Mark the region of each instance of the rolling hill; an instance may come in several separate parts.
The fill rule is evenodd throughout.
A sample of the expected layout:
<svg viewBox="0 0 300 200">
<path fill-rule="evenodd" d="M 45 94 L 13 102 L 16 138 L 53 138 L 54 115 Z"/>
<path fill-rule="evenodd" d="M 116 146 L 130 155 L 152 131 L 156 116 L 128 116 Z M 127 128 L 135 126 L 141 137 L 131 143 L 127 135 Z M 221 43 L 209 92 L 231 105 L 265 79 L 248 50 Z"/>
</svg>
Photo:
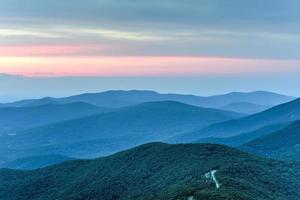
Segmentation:
<svg viewBox="0 0 300 200">
<path fill-rule="evenodd" d="M 60 163 L 67 161 L 74 160 L 74 159 L 69 157 L 58 155 L 40 155 L 42 156 L 38 156 L 26 157 L 14 160 L 0 165 L 0 168 L 20 169 L 23 170 L 29 170 L 47 167 L 48 166 Z"/>
<path fill-rule="evenodd" d="M 262 128 L 257 129 L 257 130 L 246 133 L 241 134 L 236 136 L 221 138 L 212 137 L 208 138 L 204 138 L 194 141 L 194 143 L 206 143 L 221 144 L 229 146 L 236 147 L 240 146 L 253 140 L 264 136 L 280 130 L 284 128 L 289 125 L 289 123 L 285 124 L 278 124 L 274 125 L 266 126 Z"/>
<path fill-rule="evenodd" d="M 263 156 L 278 159 L 291 160 L 295 160 L 300 161 L 300 121 L 296 121 L 287 127 L 283 129 L 260 138 L 251 141 L 241 146 L 241 149 L 250 152 Z"/>
<path fill-rule="evenodd" d="M 45 145 L 32 144 L 32 147 L 28 146 L 23 148 L 22 147 L 18 147 L 0 148 L 0 165 L 16 160 L 28 157 L 36 157 L 48 155 L 63 155 L 69 157 L 73 157 L 85 159 L 89 159 L 98 157 L 102 156 L 106 156 L 117 152 L 137 146 L 146 142 L 142 136 L 134 135 L 126 135 L 124 136 L 116 137 L 104 139 L 88 140 L 79 141 L 73 142 L 56 143 Z"/>
<path fill-rule="evenodd" d="M 188 130 L 192 131 L 213 123 L 224 121 L 241 116 L 241 114 L 218 110 L 198 107 L 171 101 L 165 102 L 154 102 L 144 103 L 137 105 L 119 109 L 113 112 L 95 115 L 78 119 L 66 121 L 38 127 L 19 132 L 14 136 L 1 137 L 0 144 L 3 149 L 12 150 L 18 154 L 25 154 L 22 152 L 32 152 L 34 148 L 38 152 L 44 152 L 40 148 L 47 148 L 48 152 L 50 147 L 57 148 L 57 145 L 63 146 L 64 151 L 72 149 L 77 152 L 81 145 L 73 146 L 75 144 L 96 141 L 97 146 L 102 145 L 102 149 L 109 149 L 113 152 L 116 152 L 108 146 L 114 147 L 118 150 L 124 150 L 119 147 L 129 147 L 151 141 L 160 141 Z M 15 153 L 8 153 L 14 159 L 18 158 Z M 79 155 L 74 155 L 69 152 L 68 156 L 75 157 Z M 66 155 L 58 152 L 53 154 Z M 31 156 L 31 154 L 27 154 L 24 156 Z"/>
<path fill-rule="evenodd" d="M 272 107 L 273 106 L 260 105 L 252 103 L 244 102 L 235 102 L 221 107 L 218 109 L 229 111 L 241 113 L 248 114 L 248 115 L 258 113 L 268 109 Z"/>
<path fill-rule="evenodd" d="M 4 106 L 14 106 L 19 107 L 36 105 L 47 104 L 51 103 L 62 104 L 78 102 L 83 102 L 103 107 L 113 107 L 113 108 L 133 105 L 146 102 L 157 101 L 177 101 L 179 102 L 197 106 L 204 107 L 218 108 L 230 104 L 238 102 L 243 102 L 261 105 L 272 105 L 272 106 L 287 102 L 296 98 L 269 92 L 261 91 L 252 92 L 248 93 L 237 92 L 229 93 L 224 95 L 220 95 L 205 97 L 192 95 L 172 94 L 162 94 L 152 91 L 141 91 L 137 90 L 125 91 L 117 91 L 109 91 L 98 93 L 89 93 L 77 95 L 72 96 L 63 98 L 49 98 L 49 97 L 40 99 L 24 100 L 12 103 L 6 104 L 1 105 Z"/>
<path fill-rule="evenodd" d="M 265 91 L 256 91 L 254 92 L 248 92 L 250 93 L 244 92 L 246 93 L 240 92 L 233 92 L 223 95 L 219 95 L 208 97 L 208 101 L 214 102 L 215 105 L 219 103 L 219 107 L 234 103 L 240 102 L 249 103 L 260 105 L 270 105 L 272 106 L 288 102 L 293 100 L 296 98 Z"/>
<path fill-rule="evenodd" d="M 178 137 L 177 141 L 185 142 L 189 142 L 204 138 L 213 137 L 228 137 L 235 136 L 240 134 L 249 132 L 254 131 L 263 127 L 267 126 L 292 122 L 296 120 L 300 119 L 300 98 L 293 101 L 273 107 L 265 111 L 252 115 L 237 119 L 235 119 L 224 122 L 213 124 L 206 127 L 193 132 L 188 132 L 181 135 L 177 136 Z M 176 137 L 172 140 L 176 141 Z"/>
<path fill-rule="evenodd" d="M 98 107 L 90 104 L 78 102 L 76 103 L 64 104 L 60 105 L 54 104 L 47 104 L 38 106 L 22 107 L 6 107 L 0 108 L 0 134 L 15 134 L 19 130 L 31 128 L 61 121 L 69 120 L 83 117 L 106 112 L 113 111 L 110 108 Z"/>
<path fill-rule="evenodd" d="M 44 105 L 51 104 L 58 104 L 58 102 L 54 99 L 56 98 L 47 97 L 43 97 L 45 98 L 37 99 L 29 99 L 21 100 L 16 102 L 1 104 L 0 107 L 31 107 Z M 73 101 L 72 103 L 74 103 Z"/>
<path fill-rule="evenodd" d="M 225 146 L 204 144 L 170 145 L 159 143 L 151 143 L 110 156 L 93 160 L 76 160 L 38 170 L 28 171 L 21 171 L 5 169 L 0 169 L 0 200 L 23 200 L 27 199 L 36 200 L 41 199 L 45 200 L 60 199 L 69 200 L 78 199 L 100 200 L 154 199 L 158 200 L 167 199 L 224 199 L 230 200 L 234 199 L 253 200 L 279 200 L 283 199 L 296 200 L 300 197 L 299 187 L 300 167 L 299 163 L 289 163 L 260 158 Z"/>
</svg>

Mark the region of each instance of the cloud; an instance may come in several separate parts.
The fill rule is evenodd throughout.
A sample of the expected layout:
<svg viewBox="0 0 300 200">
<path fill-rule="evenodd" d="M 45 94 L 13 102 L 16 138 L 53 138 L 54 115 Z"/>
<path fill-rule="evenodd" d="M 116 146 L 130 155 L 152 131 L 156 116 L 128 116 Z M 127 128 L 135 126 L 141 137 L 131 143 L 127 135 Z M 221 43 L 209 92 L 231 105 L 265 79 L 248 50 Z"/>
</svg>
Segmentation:
<svg viewBox="0 0 300 200">
<path fill-rule="evenodd" d="M 7 0 L 0 3 L 0 46 L 23 45 L 43 45 L 47 46 L 56 45 L 67 45 L 81 46 L 95 44 L 99 46 L 115 46 L 108 51 L 95 51 L 82 54 L 101 56 L 105 55 L 126 56 L 173 56 L 177 55 L 184 56 L 217 56 L 247 58 L 261 58 L 300 59 L 300 37 L 300 0 L 263 0 L 233 0 L 229 1 L 219 0 L 191 0 L 187 1 L 177 0 L 141 0 L 137 1 L 133 0 L 63 0 L 29 0 L 25 1 L 13 0 Z"/>
<path fill-rule="evenodd" d="M 112 29 L 74 26 L 66 25 L 65 27 L 52 25 L 48 25 L 47 28 L 18 27 L 7 29 L 0 28 L 0 56 L 51 55 L 63 56 L 66 55 L 91 56 L 207 56 L 226 57 L 249 58 L 296 59 L 300 59 L 300 35 L 293 32 L 278 33 L 274 32 L 252 31 L 252 32 L 232 30 L 210 29 L 199 30 L 195 29 L 178 29 L 146 30 L 137 28 L 131 29 Z"/>
</svg>

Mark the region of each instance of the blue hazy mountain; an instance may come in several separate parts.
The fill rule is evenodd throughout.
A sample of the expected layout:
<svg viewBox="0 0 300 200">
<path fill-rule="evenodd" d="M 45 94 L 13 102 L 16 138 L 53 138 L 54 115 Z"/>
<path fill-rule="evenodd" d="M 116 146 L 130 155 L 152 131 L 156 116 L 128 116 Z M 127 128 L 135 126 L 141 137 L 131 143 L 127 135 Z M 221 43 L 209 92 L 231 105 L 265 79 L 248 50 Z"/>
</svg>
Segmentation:
<svg viewBox="0 0 300 200">
<path fill-rule="evenodd" d="M 254 92 L 245 93 L 241 92 L 234 92 L 223 95 L 219 95 L 208 97 L 207 97 L 209 101 L 216 103 L 214 104 L 219 104 L 219 107 L 228 105 L 229 104 L 236 103 L 240 102 L 249 103 L 260 105 L 276 105 L 288 102 L 293 100 L 296 98 L 265 91 L 256 91 Z"/>
<path fill-rule="evenodd" d="M 261 112 L 268 109 L 272 107 L 273 106 L 264 105 L 260 105 L 252 103 L 244 102 L 236 102 L 220 107 L 219 109 L 235 112 L 237 112 L 247 114 L 253 114 Z"/>
<path fill-rule="evenodd" d="M 96 114 L 101 113 L 112 111 L 113 110 L 109 108 L 99 107 L 89 104 L 80 102 L 74 103 L 57 105 L 59 104 L 48 104 L 36 106 L 20 107 L 4 107 L 0 108 L 0 134 L 15 134 L 17 130 L 30 128 L 57 122 L 61 121 L 74 119 Z"/>
<path fill-rule="evenodd" d="M 45 105 L 50 104 L 58 104 L 58 103 L 54 98 L 48 97 L 43 97 L 45 98 L 37 99 L 27 99 L 11 103 L 4 103 L 0 105 L 2 107 L 29 107 Z"/>
<path fill-rule="evenodd" d="M 53 146 L 56 150 L 56 145 L 63 145 L 64 148 L 73 149 L 68 146 L 77 143 L 82 143 L 95 140 L 99 141 L 104 150 L 108 146 L 117 146 L 112 144 L 117 144 L 122 147 L 121 142 L 125 141 L 127 147 L 151 141 L 160 141 L 186 131 L 192 131 L 213 123 L 224 121 L 243 116 L 237 113 L 207 108 L 202 108 L 172 101 L 166 101 L 164 102 L 154 102 L 144 103 L 137 105 L 119 109 L 113 112 L 95 115 L 78 119 L 60 122 L 34 128 L 19 132 L 14 136 L 1 137 L 0 144 L 2 149 L 22 149 L 21 153 L 30 149 Z M 79 151 L 83 145 L 76 145 L 74 152 L 78 147 Z M 109 139 L 110 143 L 102 139 Z M 13 157 L 13 152 L 8 155 Z M 39 148 L 36 152 L 42 152 Z M 67 155 L 73 157 L 73 153 Z M 61 154 L 59 151 L 54 154 Z"/>
<path fill-rule="evenodd" d="M 212 96 L 206 97 L 191 95 L 173 94 L 162 94 L 152 91 L 146 91 L 133 90 L 129 91 L 109 91 L 98 93 L 89 93 L 77 95 L 72 96 L 63 98 L 48 98 L 28 100 L 24 100 L 12 103 L 6 104 L 1 105 L 4 106 L 15 106 L 19 107 L 37 105 L 52 103 L 61 103 L 84 102 L 98 106 L 107 107 L 121 107 L 133 105 L 145 102 L 156 101 L 176 101 L 197 106 L 203 107 L 207 107 L 218 108 L 230 104 L 238 102 L 243 102 L 255 104 L 260 105 L 276 105 L 290 101 L 296 98 L 292 97 L 269 92 L 263 91 L 251 92 L 249 93 L 235 92 L 223 95 Z"/>
<path fill-rule="evenodd" d="M 268 199 L 278 200 L 283 199 L 299 199 L 300 195 L 299 189 L 300 167 L 299 163 L 290 163 L 260 158 L 226 146 L 205 144 L 170 145 L 159 143 L 151 143 L 110 156 L 93 160 L 75 160 L 42 169 L 30 171 L 23 171 L 4 169 L 0 169 L 0 200 L 20 200 L 27 199 L 36 200 L 41 199 L 45 200 L 60 199 L 69 200 L 73 199 L 106 200 L 117 199 L 121 200 L 134 199 L 223 199 L 263 200 Z"/>
<path fill-rule="evenodd" d="M 60 163 L 67 161 L 74 160 L 74 158 L 58 155 L 39 155 L 41 156 L 36 156 L 20 158 L 0 165 L 1 168 L 20 169 L 23 170 L 29 170 L 47 167 L 48 166 Z"/>
<path fill-rule="evenodd" d="M 254 131 L 265 126 L 286 123 L 294 121 L 300 119 L 300 98 L 293 101 L 273 107 L 265 111 L 252 115 L 237 119 L 231 120 L 225 122 L 213 124 L 206 127 L 193 132 L 187 133 L 182 134 L 184 135 L 179 135 L 177 141 L 182 142 L 189 142 L 204 138 L 211 137 L 228 137 L 235 136 L 240 134 L 249 132 Z M 176 138 L 173 139 L 176 141 Z"/>
<path fill-rule="evenodd" d="M 40 146 L 36 144 L 32 144 L 32 147 L 29 146 L 24 148 L 20 147 L 12 147 L 4 149 L 0 147 L 0 166 L 11 161 L 21 159 L 19 158 L 34 157 L 38 157 L 41 155 L 64 155 L 68 157 L 72 157 L 88 159 L 95 158 L 100 156 L 104 156 L 108 155 L 146 143 L 147 140 L 141 135 L 127 135 L 105 139 L 87 140 L 73 142 L 55 143 L 55 142 L 45 145 Z"/>
<path fill-rule="evenodd" d="M 206 143 L 221 144 L 230 146 L 235 147 L 237 147 L 253 140 L 264 136 L 274 132 L 282 129 L 289 125 L 291 123 L 287 123 L 283 124 L 277 124 L 263 127 L 251 132 L 241 134 L 236 136 L 221 138 L 214 137 L 204 138 L 194 141 L 194 143 Z"/>
<path fill-rule="evenodd" d="M 241 149 L 254 153 L 259 155 L 273 158 L 278 159 L 295 160 L 300 161 L 300 121 L 296 121 L 287 127 L 283 129 L 251 141 L 241 146 Z"/>
</svg>

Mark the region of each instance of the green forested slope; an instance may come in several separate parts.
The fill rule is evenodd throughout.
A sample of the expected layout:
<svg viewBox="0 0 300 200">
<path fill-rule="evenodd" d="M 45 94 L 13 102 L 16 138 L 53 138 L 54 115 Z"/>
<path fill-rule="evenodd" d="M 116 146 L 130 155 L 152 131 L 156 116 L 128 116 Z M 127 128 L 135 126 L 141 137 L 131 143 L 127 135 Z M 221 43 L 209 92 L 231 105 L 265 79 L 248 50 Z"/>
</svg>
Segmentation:
<svg viewBox="0 0 300 200">
<path fill-rule="evenodd" d="M 0 170 L 0 200 L 45 200 L 62 199 L 66 200 L 83 199 L 87 200 L 136 199 L 186 199 L 192 196 L 196 199 L 231 199 L 273 200 L 280 199 L 298 200 L 300 196 L 299 185 L 300 171 L 299 164 L 282 162 L 260 158 L 225 146 L 204 144 L 170 145 L 159 143 L 151 143 L 107 157 L 94 160 L 82 160 L 72 161 L 51 167 L 32 171 L 17 171 L 4 169 Z M 213 180 L 205 177 L 205 173 L 216 169 L 215 177 L 222 187 L 217 188 Z"/>
</svg>

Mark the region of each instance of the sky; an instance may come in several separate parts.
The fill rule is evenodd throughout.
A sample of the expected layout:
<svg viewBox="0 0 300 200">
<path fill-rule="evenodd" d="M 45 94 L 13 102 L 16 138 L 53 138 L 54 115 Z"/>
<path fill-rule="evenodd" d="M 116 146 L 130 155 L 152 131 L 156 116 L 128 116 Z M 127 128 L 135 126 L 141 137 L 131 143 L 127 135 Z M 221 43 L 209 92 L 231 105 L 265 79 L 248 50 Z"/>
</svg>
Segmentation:
<svg viewBox="0 0 300 200">
<path fill-rule="evenodd" d="M 109 89 L 154 89 L 159 91 L 200 94 L 205 95 L 235 91 L 270 90 L 296 96 L 300 95 L 296 85 L 300 85 L 300 26 L 300 1 L 296 0 L 190 0 L 184 1 L 178 0 L 45 0 L 0 0 L 0 75 L 0 101 L 7 101 L 21 98 L 48 95 L 60 96 L 75 93 L 97 91 Z M 24 84 L 24 79 L 31 80 L 26 82 L 26 89 L 16 86 Z M 58 89 L 53 88 L 56 81 L 61 84 Z"/>
</svg>

